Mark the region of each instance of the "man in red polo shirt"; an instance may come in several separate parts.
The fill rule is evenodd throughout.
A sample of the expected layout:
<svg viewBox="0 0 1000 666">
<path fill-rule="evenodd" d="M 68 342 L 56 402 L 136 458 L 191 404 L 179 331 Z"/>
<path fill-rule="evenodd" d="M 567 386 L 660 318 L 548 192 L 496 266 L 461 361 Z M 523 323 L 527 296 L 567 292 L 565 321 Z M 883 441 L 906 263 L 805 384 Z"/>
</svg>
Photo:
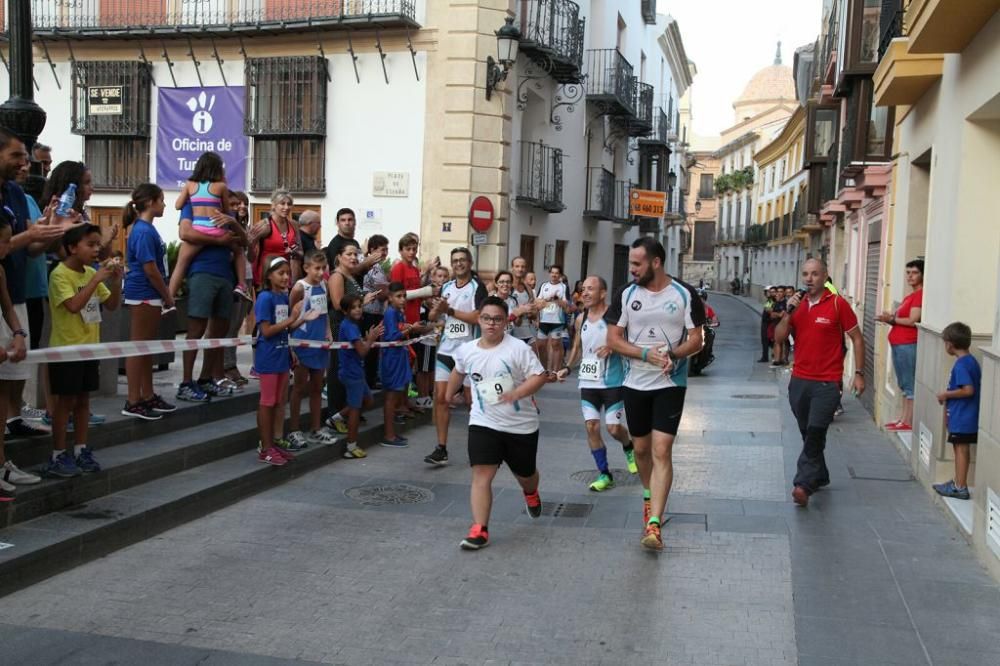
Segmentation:
<svg viewBox="0 0 1000 666">
<path fill-rule="evenodd" d="M 848 302 L 824 288 L 828 273 L 825 263 L 817 259 L 809 259 L 804 263 L 802 275 L 806 293 L 797 292 L 787 301 L 787 308 L 776 328 L 776 343 L 782 345 L 794 332 L 796 356 L 789 385 L 789 401 L 803 438 L 803 448 L 798 460 L 792 495 L 793 501 L 801 507 L 807 506 L 812 493 L 831 482 L 824 457 L 827 431 L 839 402 L 843 370 L 842 337 L 844 333 L 851 339 L 856 371 L 852 384 L 853 393 L 858 396 L 866 389 L 862 369 L 864 365 L 864 345 L 857 318 Z"/>
</svg>

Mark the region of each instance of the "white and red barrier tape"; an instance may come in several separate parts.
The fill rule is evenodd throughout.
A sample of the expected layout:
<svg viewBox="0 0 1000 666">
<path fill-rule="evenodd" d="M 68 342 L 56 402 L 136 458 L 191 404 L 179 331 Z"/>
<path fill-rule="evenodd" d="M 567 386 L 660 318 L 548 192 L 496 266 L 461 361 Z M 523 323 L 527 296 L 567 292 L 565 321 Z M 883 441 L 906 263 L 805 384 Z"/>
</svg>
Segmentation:
<svg viewBox="0 0 1000 666">
<path fill-rule="evenodd" d="M 237 338 L 215 338 L 191 340 L 154 340 L 137 342 L 127 341 L 65 346 L 30 350 L 22 363 L 44 363 L 121 358 L 165 353 L 248 345 L 254 340 L 250 335 Z M 289 344 L 291 348 L 346 349 L 352 347 L 351 343 L 345 342 L 308 340 L 289 338 Z M 427 339 L 431 339 L 436 336 L 432 334 L 406 340 L 374 343 L 376 347 L 399 347 L 408 346 Z"/>
</svg>

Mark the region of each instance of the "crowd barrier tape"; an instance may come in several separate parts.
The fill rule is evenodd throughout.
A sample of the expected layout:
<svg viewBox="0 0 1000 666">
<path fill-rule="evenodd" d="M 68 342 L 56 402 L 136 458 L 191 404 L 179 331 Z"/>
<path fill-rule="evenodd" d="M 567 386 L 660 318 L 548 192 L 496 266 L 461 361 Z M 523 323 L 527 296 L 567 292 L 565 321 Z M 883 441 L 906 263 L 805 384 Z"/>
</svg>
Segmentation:
<svg viewBox="0 0 1000 666">
<path fill-rule="evenodd" d="M 172 340 L 129 341 L 75 345 L 29 350 L 22 363 L 49 363 L 111 359 L 167 353 L 248 345 L 253 342 L 253 336 L 242 336 L 235 338 L 220 338 Z M 347 349 L 352 347 L 351 342 L 323 341 L 289 338 L 289 346 L 293 348 L 334 349 Z M 429 334 L 416 338 L 404 340 L 373 343 L 376 348 L 401 347 L 436 338 L 436 334 Z"/>
</svg>

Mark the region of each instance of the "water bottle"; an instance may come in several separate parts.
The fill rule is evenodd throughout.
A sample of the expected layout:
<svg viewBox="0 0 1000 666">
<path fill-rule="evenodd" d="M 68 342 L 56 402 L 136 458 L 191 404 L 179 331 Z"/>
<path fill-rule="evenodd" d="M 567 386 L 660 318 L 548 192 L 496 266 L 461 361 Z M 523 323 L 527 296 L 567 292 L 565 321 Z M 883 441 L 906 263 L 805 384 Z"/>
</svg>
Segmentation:
<svg viewBox="0 0 1000 666">
<path fill-rule="evenodd" d="M 60 197 L 56 212 L 56 216 L 61 217 L 66 217 L 70 215 L 73 206 L 75 202 L 76 192 L 77 187 L 75 183 L 71 183 Z"/>
</svg>

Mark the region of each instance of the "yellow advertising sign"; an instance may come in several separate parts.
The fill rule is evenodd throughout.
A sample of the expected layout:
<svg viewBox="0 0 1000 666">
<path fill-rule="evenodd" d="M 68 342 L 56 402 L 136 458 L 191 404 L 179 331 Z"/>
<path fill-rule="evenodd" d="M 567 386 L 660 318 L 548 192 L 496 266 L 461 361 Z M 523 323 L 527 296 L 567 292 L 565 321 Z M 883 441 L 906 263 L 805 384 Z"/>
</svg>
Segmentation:
<svg viewBox="0 0 1000 666">
<path fill-rule="evenodd" d="M 635 189 L 630 189 L 630 215 L 635 216 L 658 218 L 662 218 L 664 214 L 666 201 L 666 192 Z"/>
</svg>

